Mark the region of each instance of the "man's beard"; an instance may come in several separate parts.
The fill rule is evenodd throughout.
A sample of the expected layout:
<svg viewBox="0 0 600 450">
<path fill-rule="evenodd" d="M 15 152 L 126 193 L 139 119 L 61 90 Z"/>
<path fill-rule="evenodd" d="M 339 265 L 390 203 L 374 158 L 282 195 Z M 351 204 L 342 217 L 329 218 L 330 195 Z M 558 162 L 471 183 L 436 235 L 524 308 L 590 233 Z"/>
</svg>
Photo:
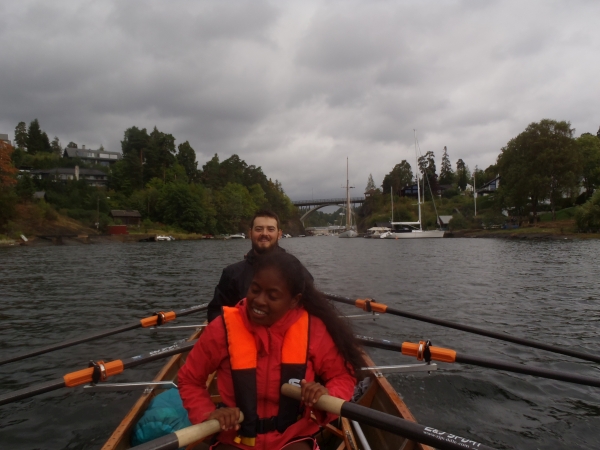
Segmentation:
<svg viewBox="0 0 600 450">
<path fill-rule="evenodd" d="M 252 248 L 255 253 L 260 255 L 268 253 L 273 250 L 278 246 L 278 242 L 277 240 L 274 244 L 266 248 L 259 247 L 254 244 L 253 242 L 252 247 Z"/>
</svg>

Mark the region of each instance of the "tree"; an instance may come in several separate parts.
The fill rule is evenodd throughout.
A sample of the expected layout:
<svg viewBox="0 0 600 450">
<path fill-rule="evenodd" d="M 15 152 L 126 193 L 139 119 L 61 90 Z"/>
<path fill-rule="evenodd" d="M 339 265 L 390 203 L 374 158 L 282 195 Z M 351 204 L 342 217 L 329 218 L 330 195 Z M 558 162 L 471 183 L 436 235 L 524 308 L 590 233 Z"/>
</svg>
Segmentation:
<svg viewBox="0 0 600 450">
<path fill-rule="evenodd" d="M 155 126 L 151 133 L 150 133 L 143 159 L 144 169 L 144 179 L 147 180 L 155 177 L 165 179 L 166 175 L 166 171 L 174 165 L 176 161 L 175 152 L 176 154 L 175 143 L 175 139 L 173 135 L 161 132 Z"/>
<path fill-rule="evenodd" d="M 538 123 L 531 123 L 526 129 L 515 138 L 511 139 L 498 157 L 498 168 L 502 181 L 499 190 L 501 200 L 505 206 L 518 206 L 522 207 L 529 204 L 534 221 L 536 219 L 539 202 L 549 198 L 554 219 L 557 201 L 566 193 L 574 191 L 580 171 L 579 155 L 572 137 L 573 131 L 569 122 L 544 119 Z"/>
<path fill-rule="evenodd" d="M 587 133 L 576 139 L 576 142 L 580 155 L 582 167 L 583 186 L 586 190 L 587 197 L 591 197 L 593 193 L 600 185 L 600 139 L 588 133 Z"/>
<path fill-rule="evenodd" d="M 178 145 L 178 152 L 176 156 L 178 162 L 185 170 L 188 179 L 190 183 L 195 182 L 198 178 L 198 171 L 196 157 L 196 153 L 187 140 L 183 143 Z"/>
<path fill-rule="evenodd" d="M 462 159 L 460 159 L 456 162 L 457 168 L 456 175 L 458 188 L 462 191 L 464 191 L 467 185 L 470 178 L 470 172 L 468 167 Z"/>
<path fill-rule="evenodd" d="M 17 182 L 15 176 L 18 171 L 13 165 L 12 160 L 12 154 L 14 150 L 12 146 L 8 142 L 0 141 L 0 187 L 9 187 L 15 185 Z"/>
<path fill-rule="evenodd" d="M 28 140 L 27 127 L 25 122 L 22 121 L 16 126 L 15 131 L 14 142 L 17 149 L 23 151 L 27 150 L 27 144 Z"/>
<path fill-rule="evenodd" d="M 160 213 L 160 219 L 166 223 L 172 224 L 177 226 L 188 232 L 194 232 L 211 231 L 214 227 L 214 211 L 211 207 L 203 187 L 196 185 L 192 185 L 185 183 L 167 183 L 160 191 L 157 208 Z"/>
<path fill-rule="evenodd" d="M 365 190 L 365 192 L 368 192 L 376 189 L 375 184 L 373 179 L 372 174 L 369 174 L 368 181 Z"/>
<path fill-rule="evenodd" d="M 228 183 L 225 187 L 216 193 L 216 205 L 219 221 L 219 225 L 223 231 L 229 233 L 238 231 L 247 227 L 241 226 L 241 221 L 252 217 L 257 208 L 250 193 L 246 187 L 236 183 Z"/>
<path fill-rule="evenodd" d="M 27 136 L 27 145 L 26 145 L 28 153 L 33 155 L 45 151 L 44 146 L 44 139 L 42 135 L 42 131 L 39 124 L 38 120 L 34 119 L 30 124 L 28 129 Z"/>
<path fill-rule="evenodd" d="M 76 142 L 71 141 L 67 144 L 67 148 L 73 148 L 77 149 L 78 148 L 78 144 L 74 143 Z"/>
<path fill-rule="evenodd" d="M 135 126 L 125 130 L 123 139 L 121 143 L 123 154 L 121 176 L 118 183 L 123 186 L 128 186 L 128 189 L 143 189 L 146 180 L 150 180 L 152 177 L 144 173 L 144 163 L 148 152 L 149 136 L 146 129 L 139 129 Z"/>
<path fill-rule="evenodd" d="M 62 153 L 62 148 L 58 137 L 56 136 L 55 136 L 50 145 L 51 148 L 53 153 L 60 157 Z"/>
<path fill-rule="evenodd" d="M 439 183 L 443 185 L 449 185 L 453 184 L 455 176 L 454 172 L 453 172 L 451 163 L 448 154 L 446 145 L 444 146 L 444 150 L 442 158 L 441 170 L 440 172 Z"/>
<path fill-rule="evenodd" d="M 413 183 L 413 174 L 411 166 L 405 159 L 399 164 L 395 165 L 391 172 L 385 176 L 382 185 L 383 193 L 388 193 L 391 189 L 396 195 L 400 195 L 400 191 L 405 187 Z"/>
<path fill-rule="evenodd" d="M 428 151 L 426 154 L 419 157 L 418 160 L 419 169 L 423 176 L 427 180 L 426 182 L 430 188 L 428 195 L 433 195 L 434 192 L 437 192 L 438 184 L 437 176 L 436 172 L 435 157 L 434 152 Z"/>
<path fill-rule="evenodd" d="M 577 208 L 575 215 L 575 220 L 580 231 L 585 232 L 600 232 L 600 191 L 596 191 L 596 192 L 591 199 L 581 206 Z"/>
</svg>

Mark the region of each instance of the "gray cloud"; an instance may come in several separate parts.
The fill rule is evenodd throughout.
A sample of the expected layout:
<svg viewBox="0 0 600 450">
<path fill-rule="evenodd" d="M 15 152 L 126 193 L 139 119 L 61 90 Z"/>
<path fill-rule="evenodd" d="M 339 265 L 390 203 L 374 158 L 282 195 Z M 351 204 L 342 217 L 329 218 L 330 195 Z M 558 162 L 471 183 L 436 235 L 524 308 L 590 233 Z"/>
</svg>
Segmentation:
<svg viewBox="0 0 600 450">
<path fill-rule="evenodd" d="M 104 1 L 8 2 L 0 2 L 0 93 L 0 131 L 12 134 L 17 122 L 39 119 L 43 130 L 63 141 L 118 150 L 124 130 L 133 125 L 172 133 L 180 143 L 188 139 L 197 152 L 200 166 L 216 152 L 223 159 L 236 152 L 250 164 L 260 165 L 268 176 L 279 179 L 291 198 L 337 196 L 345 179 L 345 157 L 350 157 L 351 181 L 360 192 L 371 172 L 377 184 L 403 158 L 414 164 L 413 129 L 418 129 L 421 151 L 433 150 L 439 160 L 445 145 L 453 162 L 462 157 L 470 167 L 492 165 L 502 146 L 532 122 L 547 118 L 570 120 L 578 133 L 596 132 L 600 123 L 596 99 L 600 98 L 599 67 L 600 33 L 596 24 L 600 3 L 592 1 L 475 1 L 437 2 L 377 1 L 310 2 L 238 1 Z"/>
</svg>

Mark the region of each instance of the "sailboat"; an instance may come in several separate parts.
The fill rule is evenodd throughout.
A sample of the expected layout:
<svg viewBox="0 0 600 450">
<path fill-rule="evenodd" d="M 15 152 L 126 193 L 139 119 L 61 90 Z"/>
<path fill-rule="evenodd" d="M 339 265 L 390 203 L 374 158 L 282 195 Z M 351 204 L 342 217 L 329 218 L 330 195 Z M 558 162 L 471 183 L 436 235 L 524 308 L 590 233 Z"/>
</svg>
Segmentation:
<svg viewBox="0 0 600 450">
<path fill-rule="evenodd" d="M 419 176 L 419 172 L 417 168 L 416 177 L 417 184 L 418 214 L 418 222 L 393 222 L 393 195 L 392 198 L 392 222 L 391 220 L 392 231 L 382 234 L 379 238 L 392 239 L 408 239 L 431 238 L 443 238 L 445 232 L 442 230 L 422 230 L 421 205 L 425 202 L 421 200 L 421 193 Z M 415 153 L 417 165 L 418 169 L 417 140 L 415 130 Z M 423 184 L 423 199 L 424 197 L 425 184 Z M 432 202 L 433 198 L 433 192 L 432 195 Z"/>
<path fill-rule="evenodd" d="M 339 238 L 354 238 L 358 237 L 357 231 L 352 228 L 352 212 L 350 206 L 350 197 L 349 193 L 350 185 L 349 187 L 348 162 L 348 157 L 347 159 L 347 174 L 346 197 L 346 231 L 339 234 Z"/>
</svg>

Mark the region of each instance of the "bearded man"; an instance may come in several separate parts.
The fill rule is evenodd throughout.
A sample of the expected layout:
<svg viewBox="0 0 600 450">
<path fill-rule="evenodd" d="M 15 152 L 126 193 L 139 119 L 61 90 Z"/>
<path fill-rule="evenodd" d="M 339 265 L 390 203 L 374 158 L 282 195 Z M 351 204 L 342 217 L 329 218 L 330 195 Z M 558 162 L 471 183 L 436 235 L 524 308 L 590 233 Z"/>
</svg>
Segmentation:
<svg viewBox="0 0 600 450">
<path fill-rule="evenodd" d="M 235 306 L 241 299 L 245 298 L 254 274 L 253 263 L 262 255 L 275 251 L 286 252 L 278 244 L 279 239 L 283 236 L 278 216 L 273 211 L 261 210 L 254 215 L 250 225 L 249 236 L 253 247 L 245 256 L 243 260 L 228 266 L 223 271 L 219 282 L 215 289 L 214 297 L 208 306 L 207 317 L 209 322 L 221 315 L 223 306 Z"/>
</svg>

